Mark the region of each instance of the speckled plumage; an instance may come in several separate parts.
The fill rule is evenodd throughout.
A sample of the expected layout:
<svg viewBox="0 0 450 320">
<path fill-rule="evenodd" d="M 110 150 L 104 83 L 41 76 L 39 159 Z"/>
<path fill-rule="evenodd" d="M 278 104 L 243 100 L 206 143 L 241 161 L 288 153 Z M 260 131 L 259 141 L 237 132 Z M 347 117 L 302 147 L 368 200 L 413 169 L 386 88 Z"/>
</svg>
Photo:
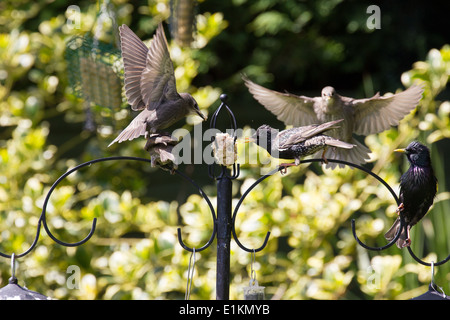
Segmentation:
<svg viewBox="0 0 450 320">
<path fill-rule="evenodd" d="M 197 114 L 205 120 L 205 116 L 200 111 L 196 101 L 189 93 L 177 93 L 173 64 L 170 57 L 162 24 L 160 22 L 149 48 L 125 24 L 119 28 L 121 41 L 121 51 L 124 64 L 125 76 L 124 84 L 126 97 L 133 110 L 137 111 L 142 110 L 111 144 L 134 139 L 141 136 L 159 132 L 177 122 L 191 113 Z"/>
<path fill-rule="evenodd" d="M 411 227 L 421 220 L 427 213 L 434 200 L 437 190 L 437 181 L 431 163 L 430 153 L 428 148 L 416 141 L 408 145 L 407 149 L 400 149 L 396 151 L 405 153 L 410 164 L 409 169 L 401 176 L 400 183 L 400 192 L 399 199 L 401 203 L 398 210 L 402 212 L 406 225 L 406 230 L 403 230 L 399 238 L 396 243 L 399 248 L 409 246 L 410 242 L 409 232 Z M 400 226 L 400 218 L 399 217 L 385 235 L 386 239 L 390 241 L 394 238 Z"/>
<path fill-rule="evenodd" d="M 340 119 L 344 119 L 339 128 L 329 131 L 328 135 L 357 146 L 351 149 L 338 149 L 332 154 L 330 149 L 324 155 L 328 157 L 347 161 L 357 164 L 364 164 L 369 158 L 370 150 L 362 143 L 355 139 L 354 134 L 366 136 L 367 135 L 381 132 L 395 126 L 416 107 L 422 96 L 423 88 L 419 86 L 413 86 L 402 92 L 388 96 L 382 96 L 378 94 L 368 99 L 356 99 L 339 95 L 333 87 L 328 86 L 323 89 L 320 97 L 311 97 L 295 95 L 288 92 L 284 93 L 271 90 L 254 83 L 244 76 L 243 79 L 250 92 L 257 101 L 276 116 L 278 120 L 283 121 L 285 125 L 290 125 L 297 127 L 313 124 L 319 124 Z M 330 162 L 327 167 L 335 168 L 338 164 Z"/>
<path fill-rule="evenodd" d="M 274 158 L 289 159 L 295 159 L 295 164 L 299 165 L 301 158 L 315 153 L 328 147 L 334 147 L 350 149 L 354 147 L 354 145 L 344 142 L 322 133 L 337 128 L 336 124 L 343 120 L 337 120 L 318 125 L 311 125 L 284 130 L 280 132 L 276 129 L 272 128 L 267 125 L 260 126 L 252 137 L 253 141 L 268 151 Z"/>
</svg>

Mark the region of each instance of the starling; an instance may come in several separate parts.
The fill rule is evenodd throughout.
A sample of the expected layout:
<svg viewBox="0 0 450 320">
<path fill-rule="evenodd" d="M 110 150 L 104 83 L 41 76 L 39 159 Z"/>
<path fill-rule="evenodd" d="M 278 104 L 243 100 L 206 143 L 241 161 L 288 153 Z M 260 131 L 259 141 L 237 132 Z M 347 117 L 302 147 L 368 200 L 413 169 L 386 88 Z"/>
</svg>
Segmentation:
<svg viewBox="0 0 450 320">
<path fill-rule="evenodd" d="M 432 204 L 437 191 L 437 178 L 435 177 L 431 162 L 430 153 L 428 148 L 416 141 L 410 143 L 406 149 L 397 149 L 394 151 L 405 153 L 410 164 L 409 170 L 401 176 L 400 183 L 400 194 L 399 196 L 400 204 L 397 210 L 397 214 L 401 212 L 404 218 L 406 230 L 402 230 L 399 238 L 396 243 L 399 249 L 410 245 L 410 228 L 424 217 Z M 385 238 L 389 241 L 394 239 L 400 225 L 400 218 L 397 218 L 392 227 L 385 233 Z"/>
<path fill-rule="evenodd" d="M 251 138 L 255 143 L 264 148 L 274 157 L 284 159 L 295 159 L 295 163 L 283 163 L 282 166 L 300 165 L 300 158 L 313 154 L 321 150 L 324 150 L 322 157 L 325 163 L 329 163 L 325 157 L 325 151 L 329 146 L 348 149 L 355 147 L 353 145 L 323 134 L 324 132 L 337 128 L 336 124 L 344 120 L 341 119 L 317 125 L 312 125 L 287 129 L 280 132 L 276 129 L 272 128 L 267 125 L 260 126 Z"/>
<path fill-rule="evenodd" d="M 313 124 L 319 124 L 339 119 L 345 119 L 338 129 L 331 130 L 328 135 L 357 146 L 351 149 L 340 149 L 335 151 L 334 158 L 358 164 L 364 164 L 369 158 L 370 151 L 365 145 L 354 138 L 352 134 L 367 135 L 381 132 L 395 126 L 418 105 L 422 95 L 423 88 L 419 86 L 413 86 L 402 92 L 389 96 L 381 96 L 377 93 L 373 98 L 357 99 L 338 95 L 333 87 L 328 86 L 322 89 L 321 97 L 313 97 L 299 96 L 289 93 L 282 93 L 265 88 L 250 81 L 247 77 L 243 76 L 243 80 L 254 98 L 286 125 L 291 125 L 295 127 Z M 329 163 L 326 167 L 335 168 L 337 163 Z M 330 156 L 330 151 L 327 151 L 327 156 Z"/>
<path fill-rule="evenodd" d="M 132 140 L 143 135 L 147 136 L 170 126 L 191 113 L 196 113 L 206 121 L 206 117 L 200 111 L 196 101 L 189 93 L 177 93 L 173 64 L 170 57 L 162 24 L 160 22 L 149 48 L 125 25 L 119 27 L 121 43 L 121 49 L 125 72 L 125 92 L 128 102 L 133 110 L 137 111 L 142 110 L 111 144 L 128 140 Z"/>
</svg>

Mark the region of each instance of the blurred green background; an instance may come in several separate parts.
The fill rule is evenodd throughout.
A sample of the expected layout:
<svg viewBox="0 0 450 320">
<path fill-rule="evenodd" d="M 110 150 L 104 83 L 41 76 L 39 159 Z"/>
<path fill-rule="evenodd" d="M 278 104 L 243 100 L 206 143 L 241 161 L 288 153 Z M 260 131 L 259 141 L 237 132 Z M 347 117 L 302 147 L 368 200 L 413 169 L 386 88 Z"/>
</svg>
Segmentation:
<svg viewBox="0 0 450 320">
<path fill-rule="evenodd" d="M 366 166 L 385 179 L 397 193 L 400 175 L 408 168 L 407 159 L 392 152 L 417 138 L 431 147 L 433 164 L 439 181 L 438 195 L 429 215 L 412 230 L 412 248 L 417 255 L 427 261 L 443 260 L 450 252 L 449 180 L 450 92 L 447 87 L 450 71 L 450 40 L 447 23 L 450 2 L 446 1 L 431 4 L 420 1 L 376 1 L 381 11 L 381 29 L 369 29 L 366 25 L 370 1 L 222 0 L 200 0 L 190 15 L 196 22 L 193 41 L 187 46 L 178 41 L 174 32 L 176 3 L 168 0 L 110 0 L 117 25 L 126 24 L 148 44 L 159 21 L 164 20 L 176 71 L 178 90 L 193 94 L 205 114 L 211 115 L 219 105 L 218 95 L 226 92 L 240 128 L 256 128 L 264 122 L 280 129 L 284 126 L 250 96 L 241 79 L 242 72 L 256 82 L 275 90 L 317 96 L 324 85 L 333 85 L 340 94 L 360 98 L 404 89 L 417 80 L 425 82 L 425 92 L 417 110 L 406 117 L 397 128 L 365 138 L 365 143 L 373 152 L 373 159 Z M 116 30 L 113 23 L 101 14 L 102 2 L 49 0 L 42 1 L 2 0 L 0 8 L 0 251 L 8 254 L 24 252 L 31 245 L 46 194 L 58 177 L 77 164 L 101 157 L 119 155 L 149 157 L 143 149 L 144 138 L 106 148 L 134 116 L 124 102 L 111 106 L 87 106 L 85 99 L 74 96 L 73 81 L 80 68 L 68 62 L 67 49 L 70 40 L 90 34 L 98 36 L 100 46 L 113 56 L 98 62 L 108 67 L 113 59 Z M 184 299 L 190 254 L 177 243 L 176 230 L 181 225 L 185 242 L 192 247 L 202 246 L 210 237 L 212 222 L 208 206 L 192 186 L 179 177 L 140 162 L 130 161 L 121 162 L 107 161 L 83 169 L 65 179 L 51 196 L 47 212 L 49 227 L 58 238 L 68 242 L 81 240 L 88 232 L 93 218 L 98 217 L 98 227 L 92 239 L 81 247 L 67 248 L 54 243 L 43 230 L 36 249 L 20 260 L 16 274 L 21 285 L 56 299 Z M 370 252 L 357 245 L 351 233 L 350 219 L 356 219 L 357 234 L 369 245 L 385 245 L 383 235 L 396 217 L 394 199 L 383 186 L 359 170 L 324 170 L 317 164 L 305 164 L 282 176 L 278 173 L 264 181 L 248 195 L 239 212 L 236 225 L 240 241 L 248 247 L 259 247 L 267 231 L 272 231 L 267 247 L 256 255 L 256 276 L 268 299 L 408 299 L 426 292 L 431 279 L 431 269 L 415 262 L 406 251 L 394 246 L 382 252 Z M 215 299 L 215 241 L 213 246 L 197 255 L 191 299 Z M 251 255 L 241 250 L 232 239 L 230 298 L 240 299 L 249 280 Z M 234 205 L 246 188 L 260 176 L 259 166 L 245 163 L 259 151 L 254 145 L 246 149 L 238 143 L 241 176 L 233 182 Z M 216 189 L 204 165 L 181 165 L 180 170 L 199 182 L 215 205 Z M 450 294 L 450 263 L 436 268 L 435 282 Z M 11 275 L 10 259 L 0 260 L 0 287 L 6 286 Z M 189 118 L 177 125 L 192 130 L 198 119 Z M 80 273 L 66 272 L 70 266 L 80 267 Z M 112 67 L 104 73 L 120 78 Z"/>
</svg>

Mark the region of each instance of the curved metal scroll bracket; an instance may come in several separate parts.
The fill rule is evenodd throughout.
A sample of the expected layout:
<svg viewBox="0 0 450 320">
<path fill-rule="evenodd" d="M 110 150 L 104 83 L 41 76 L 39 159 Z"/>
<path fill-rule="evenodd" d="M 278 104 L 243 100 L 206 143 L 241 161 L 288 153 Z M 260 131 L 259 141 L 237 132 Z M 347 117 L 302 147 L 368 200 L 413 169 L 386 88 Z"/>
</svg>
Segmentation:
<svg viewBox="0 0 450 320">
<path fill-rule="evenodd" d="M 103 157 L 102 159 L 98 159 L 87 162 L 79 165 L 69 170 L 57 179 L 50 189 L 46 196 L 43 207 L 41 217 L 42 223 L 43 221 L 44 228 L 51 239 L 57 243 L 64 246 L 71 247 L 77 246 L 82 244 L 88 241 L 92 236 L 95 231 L 96 226 L 97 218 L 94 218 L 89 234 L 82 240 L 74 243 L 68 243 L 60 240 L 55 237 L 51 232 L 47 224 L 46 217 L 46 211 L 49 200 L 51 195 L 61 181 L 63 180 L 72 173 L 86 166 L 88 166 L 95 162 L 106 161 Z"/>
<path fill-rule="evenodd" d="M 400 237 L 401 231 L 404 228 L 405 224 L 404 220 L 402 216 L 400 216 L 400 226 L 395 236 L 389 243 L 384 246 L 380 247 L 372 247 L 365 244 L 357 237 L 355 229 L 355 220 L 353 219 L 351 220 L 352 232 L 355 239 L 359 245 L 368 250 L 377 251 L 381 251 L 386 249 L 393 245 L 398 239 Z"/>
<path fill-rule="evenodd" d="M 131 157 L 113 157 L 109 158 L 103 158 L 90 161 L 79 165 L 66 172 L 66 173 L 59 177 L 57 181 L 53 184 L 46 196 L 41 214 L 37 225 L 37 229 L 34 241 L 28 249 L 22 253 L 14 256 L 15 258 L 19 258 L 25 256 L 33 250 L 37 244 L 40 235 L 41 225 L 43 224 L 46 231 L 50 238 L 59 244 L 66 246 L 77 246 L 82 244 L 88 241 L 92 236 L 94 232 L 96 227 L 96 223 L 97 219 L 94 218 L 89 234 L 82 240 L 78 242 L 74 243 L 67 243 L 60 240 L 55 237 L 51 232 L 47 224 L 46 217 L 46 209 L 51 195 L 59 183 L 69 175 L 75 171 L 81 168 L 92 164 L 92 163 L 110 160 L 123 159 L 123 158 L 130 159 L 136 159 Z M 7 258 L 12 258 L 12 255 L 8 255 L 0 252 L 0 256 Z"/>
<path fill-rule="evenodd" d="M 91 238 L 95 231 L 96 226 L 97 218 L 94 218 L 92 224 L 91 229 L 88 235 L 83 239 L 77 242 L 71 243 L 65 242 L 58 239 L 52 234 L 47 224 L 46 217 L 46 210 L 50 197 L 52 193 L 61 181 L 74 172 L 84 167 L 89 166 L 95 163 L 108 161 L 115 160 L 130 160 L 141 161 L 151 163 L 151 160 L 149 159 L 135 157 L 123 156 L 116 156 L 110 157 L 101 158 L 89 161 L 81 164 L 69 170 L 57 179 L 50 189 L 45 199 L 40 220 L 42 221 L 45 229 L 50 238 L 57 243 L 61 245 L 69 247 L 73 247 L 81 245 L 87 242 Z"/>
<path fill-rule="evenodd" d="M 211 129 L 215 129 L 216 127 L 217 118 L 221 110 L 224 109 L 226 110 L 229 116 L 230 120 L 230 125 L 233 130 L 233 132 L 235 143 L 237 138 L 236 134 L 237 128 L 237 124 L 236 119 L 232 111 L 226 103 L 228 96 L 225 94 L 220 94 L 220 98 L 222 102 L 216 110 L 211 117 L 210 126 Z M 230 175 L 226 167 L 221 165 L 221 172 L 218 177 L 215 175 L 214 170 L 215 163 L 211 163 L 213 164 L 208 165 L 208 172 L 209 176 L 213 179 L 219 179 L 225 175 L 231 179 L 235 179 L 239 176 L 240 172 L 240 165 L 235 163 L 233 165 L 232 174 Z M 211 142 L 214 142 L 215 136 L 211 137 Z"/>
<path fill-rule="evenodd" d="M 100 162 L 114 160 L 131 160 L 151 163 L 150 159 L 136 157 L 120 156 L 113 157 L 101 158 L 86 162 L 75 167 L 63 174 L 53 185 L 48 193 L 44 203 L 41 219 L 44 225 L 44 227 L 48 235 L 56 242 L 61 245 L 71 247 L 82 245 L 91 238 L 95 231 L 97 218 L 94 218 L 90 232 L 83 240 L 73 243 L 67 243 L 56 238 L 51 232 L 48 227 L 45 216 L 46 208 L 51 194 L 60 182 L 73 172 L 90 165 Z M 214 209 L 209 199 L 202 189 L 191 179 L 180 171 L 175 169 L 174 172 L 181 176 L 195 187 L 207 202 L 211 210 L 213 221 L 216 221 Z M 214 238 L 216 231 L 215 222 L 214 224 L 213 233 L 207 244 L 196 250 L 197 252 L 201 251 L 210 246 Z M 178 230 L 178 239 L 181 246 L 185 249 L 192 252 L 193 250 L 185 245 L 182 239 L 180 227 Z"/>
<path fill-rule="evenodd" d="M 0 256 L 4 257 L 5 258 L 11 258 L 9 259 L 16 258 L 20 258 L 26 255 L 34 249 L 37 243 L 39 238 L 42 220 L 42 215 L 38 221 L 38 222 L 36 234 L 33 242 L 31 245 L 27 250 L 20 254 L 15 255 L 14 253 L 11 255 L 10 255 L 0 252 Z"/>
<path fill-rule="evenodd" d="M 242 203 L 246 197 L 257 185 L 270 176 L 284 168 L 281 166 L 264 175 L 254 182 L 244 193 L 240 198 L 234 210 L 232 218 L 232 231 L 233 237 L 240 248 L 245 251 L 252 253 L 262 251 L 266 246 L 271 232 L 267 232 L 263 244 L 259 248 L 255 249 L 250 249 L 243 245 L 239 240 L 236 233 L 235 227 L 236 217 L 239 209 Z"/>
<path fill-rule="evenodd" d="M 328 159 L 329 162 L 332 162 L 346 165 L 352 167 L 356 168 L 370 175 L 376 179 L 384 185 L 389 191 L 395 200 L 398 206 L 400 204 L 397 196 L 393 189 L 389 185 L 388 183 L 376 174 L 369 170 L 359 165 L 349 162 L 341 160 L 333 159 Z M 352 232 L 355 239 L 358 243 L 360 245 L 366 249 L 374 251 L 380 251 L 388 248 L 394 244 L 398 239 L 405 224 L 402 214 L 400 214 L 401 225 L 395 237 L 389 243 L 384 246 L 380 247 L 372 247 L 365 244 L 357 237 L 355 227 L 355 219 L 352 219 L 351 222 Z M 323 159 L 307 159 L 301 161 L 301 163 L 316 162 L 323 162 Z"/>
<path fill-rule="evenodd" d="M 395 236 L 389 243 L 384 246 L 380 247 L 372 247 L 365 244 L 357 237 L 355 229 L 355 220 L 353 219 L 351 220 L 352 232 L 355 239 L 358 243 L 360 245 L 366 249 L 374 251 L 380 251 L 388 248 L 396 242 L 400 236 L 401 232 L 406 226 L 402 213 L 400 213 L 400 226 Z M 346 161 L 338 160 L 328 159 L 328 161 L 337 163 L 341 163 L 347 165 L 357 168 L 371 175 L 383 184 L 390 192 L 398 205 L 400 205 L 399 199 L 391 187 L 380 177 L 371 171 L 366 169 L 363 167 Z M 411 246 L 408 246 L 407 249 L 412 258 L 422 265 L 429 266 L 431 267 L 432 265 L 437 266 L 444 264 L 450 260 L 450 254 L 444 259 L 438 262 L 432 264 L 424 261 L 417 257 L 412 250 Z M 309 162 L 317 161 L 321 161 L 321 159 L 311 159 L 302 161 L 302 163 Z"/>
<path fill-rule="evenodd" d="M 251 190 L 268 177 L 281 170 L 285 168 L 282 166 L 277 167 L 279 168 L 273 170 L 260 178 L 251 185 L 242 196 L 237 204 L 233 214 L 232 225 L 232 230 L 233 236 L 236 242 L 240 248 L 248 252 L 254 252 L 261 251 L 266 246 L 270 233 L 268 232 L 264 241 L 263 245 L 257 249 L 250 249 L 244 246 L 239 240 L 236 234 L 235 227 L 235 222 L 237 213 L 240 206 L 245 198 Z M 393 189 L 380 177 L 371 171 L 359 165 L 349 162 L 341 160 L 333 159 L 328 159 L 329 162 L 332 162 L 342 164 L 356 168 L 366 173 L 371 175 L 384 185 L 390 192 L 394 198 L 397 204 L 399 205 L 399 200 Z M 393 240 L 390 241 L 387 245 L 380 247 L 372 247 L 365 244 L 357 237 L 355 227 L 355 218 L 351 222 L 353 235 L 358 244 L 365 248 L 369 250 L 378 251 L 386 249 L 393 245 L 397 241 L 404 226 L 404 219 L 400 214 L 401 224 L 399 230 Z M 300 161 L 302 163 L 323 162 L 323 159 L 308 159 Z"/>
<path fill-rule="evenodd" d="M 426 266 L 438 266 L 443 264 L 449 261 L 450 259 L 450 255 L 446 258 L 438 262 L 430 263 L 428 263 L 422 260 L 416 256 L 413 252 L 410 245 L 407 247 L 409 254 L 410 252 L 411 257 L 419 263 Z"/>
<path fill-rule="evenodd" d="M 36 246 L 40 235 L 41 225 L 43 224 L 47 233 L 52 240 L 61 245 L 69 247 L 73 247 L 81 245 L 87 242 L 93 235 L 96 228 L 97 218 L 94 217 L 91 228 L 87 236 L 83 239 L 77 242 L 69 243 L 56 238 L 50 230 L 46 220 L 46 211 L 50 197 L 56 188 L 67 176 L 80 169 L 95 163 L 114 160 L 131 160 L 151 163 L 150 159 L 136 157 L 122 156 L 115 156 L 113 157 L 100 158 L 83 163 L 69 170 L 57 179 L 48 192 L 45 199 L 41 215 L 38 221 L 36 234 L 33 242 L 27 250 L 20 254 L 14 254 L 10 255 L 0 252 L 0 256 L 7 258 L 12 258 L 16 259 L 24 256 L 31 252 Z M 204 192 L 194 181 L 184 174 L 177 170 L 172 171 L 176 173 L 191 183 L 199 192 L 209 205 L 214 223 L 214 227 L 212 235 L 207 244 L 196 250 L 197 252 L 203 250 L 209 246 L 210 246 L 214 239 L 216 232 L 216 223 L 215 225 L 216 218 L 214 209 L 209 199 Z M 193 250 L 185 245 L 181 237 L 181 230 L 178 228 L 178 239 L 182 247 L 187 250 L 192 252 Z"/>
<path fill-rule="evenodd" d="M 195 252 L 199 252 L 207 248 L 211 245 L 214 240 L 217 231 L 216 228 L 216 220 L 217 222 L 215 211 L 213 206 L 209 198 L 198 184 L 193 180 L 184 174 L 177 170 L 174 170 L 174 172 L 181 176 L 195 187 L 196 187 L 201 196 L 204 198 L 208 205 L 210 209 L 212 215 L 213 221 L 213 230 L 212 234 L 210 238 L 206 244 L 199 248 L 195 248 Z M 189 247 L 183 242 L 181 232 L 181 228 L 177 229 L 178 240 L 179 244 L 186 250 L 190 252 L 194 252 L 194 248 Z"/>
</svg>

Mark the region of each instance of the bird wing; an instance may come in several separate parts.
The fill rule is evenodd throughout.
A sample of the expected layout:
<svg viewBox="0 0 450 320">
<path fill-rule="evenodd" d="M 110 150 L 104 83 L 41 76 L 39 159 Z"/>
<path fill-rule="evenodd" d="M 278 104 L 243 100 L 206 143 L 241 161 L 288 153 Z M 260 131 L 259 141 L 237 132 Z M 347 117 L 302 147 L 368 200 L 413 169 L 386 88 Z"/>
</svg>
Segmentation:
<svg viewBox="0 0 450 320">
<path fill-rule="evenodd" d="M 398 125 L 399 121 L 412 111 L 418 104 L 422 96 L 423 91 L 423 87 L 414 85 L 406 90 L 390 96 L 379 96 L 378 94 L 371 98 L 365 99 L 348 99 L 345 103 L 350 103 L 354 108 L 355 112 L 354 129 L 354 133 L 361 135 L 367 135 L 381 132 L 388 129 L 392 126 Z"/>
<path fill-rule="evenodd" d="M 119 29 L 121 44 L 121 49 L 124 66 L 125 79 L 124 84 L 126 97 L 133 110 L 141 110 L 145 108 L 145 105 L 141 97 L 141 91 L 140 82 L 142 73 L 146 66 L 146 62 L 148 50 L 147 46 L 143 43 L 131 29 L 127 25 L 122 25 Z"/>
<path fill-rule="evenodd" d="M 284 142 L 280 143 L 279 148 L 287 148 L 294 145 L 304 141 L 314 136 L 322 133 L 328 130 L 338 128 L 337 123 L 343 121 L 343 118 L 338 120 L 332 121 L 317 125 L 312 125 L 294 128 L 282 131 L 279 135 L 280 135 L 280 140 L 283 140 L 281 136 L 287 134 L 288 138 Z"/>
<path fill-rule="evenodd" d="M 160 23 L 154 36 L 147 54 L 146 62 L 146 66 L 142 73 L 140 85 L 141 87 L 142 98 L 148 110 L 154 110 L 158 108 L 163 101 L 180 99 L 180 97 L 176 89 L 176 84 L 174 72 L 174 67 L 169 54 L 167 42 L 162 24 Z"/>
<path fill-rule="evenodd" d="M 292 125 L 296 127 L 309 125 L 313 123 L 317 123 L 318 121 L 317 117 L 314 111 L 314 103 L 316 103 L 316 99 L 304 96 L 299 96 L 288 93 L 282 93 L 265 88 L 251 81 L 246 76 L 242 76 L 243 79 L 250 92 L 256 100 L 264 106 L 268 110 L 278 117 L 276 118 L 288 125 Z"/>
</svg>

